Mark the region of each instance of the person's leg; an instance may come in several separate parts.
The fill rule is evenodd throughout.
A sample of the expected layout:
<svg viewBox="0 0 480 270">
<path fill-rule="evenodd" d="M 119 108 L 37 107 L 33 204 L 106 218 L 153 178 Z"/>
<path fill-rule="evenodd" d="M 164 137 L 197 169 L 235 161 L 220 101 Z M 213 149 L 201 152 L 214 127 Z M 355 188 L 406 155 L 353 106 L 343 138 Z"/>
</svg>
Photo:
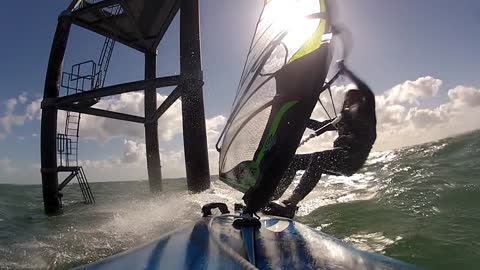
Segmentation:
<svg viewBox="0 0 480 270">
<path fill-rule="evenodd" d="M 335 173 L 344 171 L 343 167 L 348 166 L 347 157 L 348 159 L 348 153 L 344 149 L 338 148 L 333 149 L 324 151 L 312 154 L 311 161 L 300 181 L 298 185 L 294 190 L 292 194 L 286 201 L 292 205 L 296 205 L 308 195 L 315 187 L 319 181 L 323 172 Z"/>
<path fill-rule="evenodd" d="M 294 156 L 294 157 L 286 172 L 284 174 L 278 186 L 277 187 L 273 196 L 273 200 L 277 200 L 281 197 L 292 182 L 295 176 L 297 171 L 302 170 L 306 170 L 310 162 L 311 162 L 312 154 L 298 154 Z"/>
</svg>

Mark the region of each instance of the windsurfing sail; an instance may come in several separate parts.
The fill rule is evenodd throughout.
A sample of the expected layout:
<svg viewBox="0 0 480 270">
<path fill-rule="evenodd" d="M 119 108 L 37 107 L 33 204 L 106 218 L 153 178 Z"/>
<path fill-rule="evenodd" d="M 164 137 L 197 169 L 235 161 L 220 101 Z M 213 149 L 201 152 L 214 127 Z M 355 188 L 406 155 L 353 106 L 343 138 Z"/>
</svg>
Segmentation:
<svg viewBox="0 0 480 270">
<path fill-rule="evenodd" d="M 287 168 L 298 146 L 306 127 L 306 123 L 310 116 L 321 91 L 331 63 L 330 42 L 332 37 L 329 13 L 325 0 L 267 0 L 258 21 L 240 80 L 230 116 L 217 144 L 217 148 L 220 152 L 219 167 L 220 180 L 245 193 L 246 212 L 255 212 L 267 204 L 284 172 Z"/>
</svg>

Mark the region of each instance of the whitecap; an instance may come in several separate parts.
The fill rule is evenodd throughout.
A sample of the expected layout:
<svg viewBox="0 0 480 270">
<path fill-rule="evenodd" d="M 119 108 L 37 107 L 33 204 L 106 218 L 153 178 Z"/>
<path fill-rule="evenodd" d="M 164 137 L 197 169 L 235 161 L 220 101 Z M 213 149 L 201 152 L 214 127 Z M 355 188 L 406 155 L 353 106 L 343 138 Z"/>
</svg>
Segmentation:
<svg viewBox="0 0 480 270">
<path fill-rule="evenodd" d="M 401 240 L 402 238 L 401 236 L 397 236 L 393 239 L 389 238 L 385 236 L 380 232 L 376 232 L 374 233 L 354 234 L 347 237 L 342 240 L 346 241 L 356 248 L 366 251 L 373 252 L 383 253 L 386 248 L 387 247 Z"/>
</svg>

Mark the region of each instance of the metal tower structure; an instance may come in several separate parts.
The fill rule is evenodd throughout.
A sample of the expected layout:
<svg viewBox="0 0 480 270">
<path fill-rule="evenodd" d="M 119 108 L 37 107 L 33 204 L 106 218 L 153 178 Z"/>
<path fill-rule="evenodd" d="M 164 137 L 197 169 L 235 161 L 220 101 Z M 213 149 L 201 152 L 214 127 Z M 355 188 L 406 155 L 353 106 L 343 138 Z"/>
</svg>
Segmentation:
<svg viewBox="0 0 480 270">
<path fill-rule="evenodd" d="M 181 97 L 185 160 L 188 188 L 195 193 L 209 188 L 210 182 L 203 98 L 203 81 L 201 60 L 198 0 L 73 0 L 66 10 L 60 14 L 53 41 L 46 75 L 42 108 L 41 135 L 41 166 L 44 206 L 46 214 L 53 215 L 62 213 L 61 195 L 60 191 L 72 178 L 80 174 L 79 182 L 87 183 L 82 190 L 88 186 L 84 172 L 78 165 L 78 131 L 80 120 L 80 114 L 85 114 L 144 124 L 147 155 L 147 169 L 151 191 L 161 191 L 161 171 L 158 138 L 158 120 L 162 115 L 177 99 Z M 82 27 L 106 37 L 99 62 L 85 62 L 73 66 L 68 84 L 65 84 L 65 73 L 62 80 L 62 65 L 72 24 Z M 116 85 L 104 86 L 104 81 L 113 47 L 115 41 L 123 44 L 141 52 L 145 55 L 145 79 Z M 180 75 L 157 77 L 156 65 L 157 47 L 175 16 L 180 11 Z M 139 90 L 143 90 L 145 95 L 145 113 L 144 117 L 100 109 L 92 107 L 100 98 Z M 164 102 L 157 107 L 156 88 L 176 86 Z M 57 116 L 58 110 L 68 111 L 65 133 L 57 133 Z M 63 171 L 72 172 L 72 168 L 79 168 L 76 175 L 72 173 L 59 185 L 58 173 Z M 92 65 L 93 73 L 82 73 L 87 65 Z M 68 92 L 64 95 L 60 95 L 62 85 Z M 75 164 L 69 164 L 72 160 L 70 156 L 74 156 Z M 88 192 L 83 194 L 88 202 Z M 77 85 L 71 87 L 72 82 Z M 69 133 L 70 128 L 74 134 Z"/>
</svg>

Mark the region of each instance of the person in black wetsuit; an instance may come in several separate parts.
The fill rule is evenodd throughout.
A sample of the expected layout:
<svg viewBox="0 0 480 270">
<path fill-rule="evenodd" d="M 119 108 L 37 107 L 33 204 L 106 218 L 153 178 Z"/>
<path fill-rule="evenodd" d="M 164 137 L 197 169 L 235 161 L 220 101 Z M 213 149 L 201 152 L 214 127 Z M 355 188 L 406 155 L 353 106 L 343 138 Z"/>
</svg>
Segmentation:
<svg viewBox="0 0 480 270">
<path fill-rule="evenodd" d="M 264 209 L 264 213 L 292 218 L 297 208 L 297 204 L 311 192 L 321 178 L 322 173 L 350 176 L 360 169 L 365 162 L 376 139 L 376 129 L 375 96 L 368 86 L 351 72 L 350 70 L 343 66 L 342 69 L 344 74 L 348 76 L 356 85 L 358 89 L 354 89 L 350 90 L 346 93 L 340 116 L 337 119 L 320 122 L 310 119 L 307 125 L 308 128 L 316 131 L 316 136 L 328 131 L 338 131 L 338 137 L 333 143 L 334 148 L 329 150 L 307 154 L 296 154 L 289 167 L 282 178 L 274 194 L 273 199 L 277 199 L 281 197 L 293 180 L 298 170 L 305 170 L 300 182 L 293 192 L 291 196 L 280 204 L 272 202 Z"/>
</svg>

